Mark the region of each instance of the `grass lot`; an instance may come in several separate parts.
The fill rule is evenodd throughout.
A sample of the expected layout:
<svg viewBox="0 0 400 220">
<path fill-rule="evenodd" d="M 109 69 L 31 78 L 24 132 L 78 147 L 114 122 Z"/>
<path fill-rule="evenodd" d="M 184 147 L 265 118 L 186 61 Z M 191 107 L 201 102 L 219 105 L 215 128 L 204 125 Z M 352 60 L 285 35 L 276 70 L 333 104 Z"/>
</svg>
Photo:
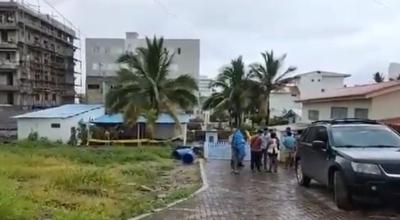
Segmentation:
<svg viewBox="0 0 400 220">
<path fill-rule="evenodd" d="M 61 219 L 65 220 L 96 219 L 126 219 L 162 206 L 173 201 L 187 196 L 200 187 L 200 178 L 197 166 L 183 166 L 170 159 L 170 149 L 158 147 L 128 148 L 96 149 L 73 148 L 45 142 L 20 142 L 16 144 L 4 145 L 0 146 L 0 219 L 4 220 L 13 219 Z"/>
</svg>

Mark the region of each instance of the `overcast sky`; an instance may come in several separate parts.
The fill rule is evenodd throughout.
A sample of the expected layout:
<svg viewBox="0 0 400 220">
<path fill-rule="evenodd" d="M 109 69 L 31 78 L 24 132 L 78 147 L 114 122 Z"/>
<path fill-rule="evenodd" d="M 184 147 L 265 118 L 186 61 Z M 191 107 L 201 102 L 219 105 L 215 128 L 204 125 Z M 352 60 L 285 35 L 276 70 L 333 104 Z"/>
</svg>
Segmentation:
<svg viewBox="0 0 400 220">
<path fill-rule="evenodd" d="M 259 52 L 272 49 L 279 54 L 287 53 L 286 65 L 298 66 L 298 73 L 315 70 L 323 70 L 347 73 L 354 75 L 349 81 L 349 84 L 371 82 L 373 72 L 380 71 L 386 73 L 390 62 L 400 62 L 400 0 L 259 0 L 111 0 L 47 0 L 82 30 L 82 40 L 86 37 L 124 37 L 126 31 L 136 31 L 142 36 L 155 34 L 170 38 L 199 38 L 201 46 L 201 75 L 216 76 L 220 67 L 239 55 L 243 55 L 247 64 L 262 60 Z"/>
</svg>

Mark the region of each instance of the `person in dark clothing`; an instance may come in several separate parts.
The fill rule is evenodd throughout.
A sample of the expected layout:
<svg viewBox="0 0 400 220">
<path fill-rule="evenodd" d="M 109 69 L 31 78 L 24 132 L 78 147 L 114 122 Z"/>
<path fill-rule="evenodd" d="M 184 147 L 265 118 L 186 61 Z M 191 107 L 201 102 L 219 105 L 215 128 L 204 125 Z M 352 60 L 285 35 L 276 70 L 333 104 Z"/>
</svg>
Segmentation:
<svg viewBox="0 0 400 220">
<path fill-rule="evenodd" d="M 268 151 L 268 157 L 269 163 L 268 172 L 274 171 L 276 174 L 277 170 L 278 163 L 277 159 L 278 153 L 280 149 L 279 146 L 279 140 L 275 132 L 272 132 L 270 137 L 270 141 L 269 143 L 267 153 Z"/>
<path fill-rule="evenodd" d="M 251 138 L 250 142 L 251 154 L 251 169 L 254 173 L 255 169 L 256 168 L 260 173 L 261 171 L 261 161 L 262 151 L 261 147 L 262 143 L 262 137 L 263 131 L 259 130 L 261 131 L 258 131 L 257 135 Z"/>
</svg>

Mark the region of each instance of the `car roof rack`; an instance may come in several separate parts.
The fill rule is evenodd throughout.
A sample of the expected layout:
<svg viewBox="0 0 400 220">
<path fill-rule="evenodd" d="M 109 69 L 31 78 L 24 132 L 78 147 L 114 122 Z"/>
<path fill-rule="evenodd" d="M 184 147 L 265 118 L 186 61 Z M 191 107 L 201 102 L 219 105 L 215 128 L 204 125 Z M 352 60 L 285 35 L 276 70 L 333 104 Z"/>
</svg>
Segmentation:
<svg viewBox="0 0 400 220">
<path fill-rule="evenodd" d="M 354 124 L 358 123 L 367 124 L 380 124 L 378 121 L 374 120 L 366 119 L 356 118 L 345 118 L 343 119 L 324 120 L 321 120 L 313 122 L 312 124 Z"/>
</svg>

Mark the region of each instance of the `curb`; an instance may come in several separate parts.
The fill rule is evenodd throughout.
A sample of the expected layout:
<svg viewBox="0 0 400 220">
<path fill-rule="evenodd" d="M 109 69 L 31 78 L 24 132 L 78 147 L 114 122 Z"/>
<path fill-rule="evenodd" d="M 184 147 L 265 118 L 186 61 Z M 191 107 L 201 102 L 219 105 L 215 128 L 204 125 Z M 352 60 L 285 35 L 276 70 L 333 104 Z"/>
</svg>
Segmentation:
<svg viewBox="0 0 400 220">
<path fill-rule="evenodd" d="M 204 163 L 204 159 L 199 159 L 200 172 L 202 181 L 202 187 L 187 197 L 176 201 L 169 204 L 162 208 L 152 210 L 151 212 L 147 213 L 128 219 L 129 220 L 140 220 L 145 218 L 162 211 L 176 205 L 189 199 L 202 192 L 208 188 L 209 187 L 206 175 L 205 176 Z"/>
</svg>

